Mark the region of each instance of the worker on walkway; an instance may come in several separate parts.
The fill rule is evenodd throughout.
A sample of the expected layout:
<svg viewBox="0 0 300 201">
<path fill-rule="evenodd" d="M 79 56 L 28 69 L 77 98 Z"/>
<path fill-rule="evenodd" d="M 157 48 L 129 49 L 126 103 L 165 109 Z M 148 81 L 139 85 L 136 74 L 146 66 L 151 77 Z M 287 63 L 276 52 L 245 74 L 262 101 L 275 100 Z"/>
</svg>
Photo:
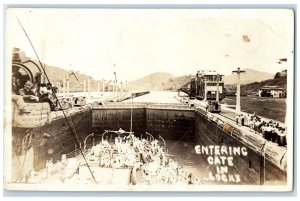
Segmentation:
<svg viewBox="0 0 300 201">
<path fill-rule="evenodd" d="M 277 141 L 279 146 L 286 146 L 287 145 L 286 136 L 287 132 L 286 134 L 286 129 L 282 128 L 281 128 L 278 134 L 278 140 Z"/>
<path fill-rule="evenodd" d="M 271 127 L 269 123 L 268 122 L 266 129 L 266 134 L 265 137 L 266 135 L 265 139 L 267 140 L 270 140 L 271 138 Z"/>
<path fill-rule="evenodd" d="M 244 124 L 245 120 L 245 118 L 243 114 L 240 115 L 241 121 L 241 126 L 242 126 L 246 125 Z"/>
<path fill-rule="evenodd" d="M 236 119 L 236 123 L 238 126 L 239 122 L 239 114 L 236 114 L 235 119 Z"/>
<path fill-rule="evenodd" d="M 254 120 L 253 116 L 250 116 L 249 124 L 250 130 L 250 131 L 254 131 Z"/>
</svg>

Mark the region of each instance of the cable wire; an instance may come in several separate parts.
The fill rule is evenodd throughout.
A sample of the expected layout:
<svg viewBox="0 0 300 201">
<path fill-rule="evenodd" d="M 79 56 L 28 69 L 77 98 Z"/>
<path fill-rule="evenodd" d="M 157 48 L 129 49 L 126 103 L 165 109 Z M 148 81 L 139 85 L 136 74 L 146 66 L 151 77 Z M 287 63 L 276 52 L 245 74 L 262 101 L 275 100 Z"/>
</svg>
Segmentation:
<svg viewBox="0 0 300 201">
<path fill-rule="evenodd" d="M 16 17 L 28 40 L 37 58 L 45 76 L 49 84 L 50 83 L 51 83 L 49 78 L 44 68 L 43 64 L 42 64 L 38 55 L 27 33 L 21 22 L 17 16 Z M 63 108 L 62 107 L 61 103 L 58 101 L 57 101 L 60 108 L 61 109 L 64 116 L 72 132 L 74 138 L 78 145 L 80 145 L 75 128 L 73 129 L 70 122 L 69 121 Z M 97 183 L 95 178 L 86 159 L 81 148 L 80 147 L 80 152 L 83 157 L 88 168 L 92 176 L 95 183 Z M 58 100 L 58 98 L 51 84 L 50 85 L 50 86 L 52 93 L 54 97 L 54 98 Z"/>
</svg>

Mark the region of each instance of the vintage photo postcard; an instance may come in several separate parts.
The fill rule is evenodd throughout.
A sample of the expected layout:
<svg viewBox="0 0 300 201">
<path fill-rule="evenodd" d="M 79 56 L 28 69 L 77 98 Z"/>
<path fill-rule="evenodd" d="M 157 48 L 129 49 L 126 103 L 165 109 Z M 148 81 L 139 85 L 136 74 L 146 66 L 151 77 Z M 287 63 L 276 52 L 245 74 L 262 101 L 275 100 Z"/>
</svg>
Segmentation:
<svg viewBox="0 0 300 201">
<path fill-rule="evenodd" d="M 291 191 L 293 184 L 293 130 L 294 24 L 294 13 L 292 9 L 83 9 L 36 8 L 7 8 L 5 16 L 5 94 L 4 173 L 4 189 L 9 190 L 54 191 Z"/>
</svg>

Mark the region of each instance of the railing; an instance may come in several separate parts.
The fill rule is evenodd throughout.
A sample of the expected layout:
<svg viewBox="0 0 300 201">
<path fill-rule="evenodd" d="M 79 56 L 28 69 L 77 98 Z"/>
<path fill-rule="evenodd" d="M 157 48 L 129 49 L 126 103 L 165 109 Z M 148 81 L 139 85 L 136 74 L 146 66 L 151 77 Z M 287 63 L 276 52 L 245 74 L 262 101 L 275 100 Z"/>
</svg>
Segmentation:
<svg viewBox="0 0 300 201">
<path fill-rule="evenodd" d="M 217 127 L 218 127 L 228 134 L 237 136 L 241 135 L 241 130 L 235 127 L 233 124 L 226 121 L 226 123 L 223 119 L 219 118 L 212 114 L 206 111 L 202 108 L 200 107 L 198 107 L 194 110 L 198 113 L 199 113 L 204 116 L 210 121 L 215 123 Z"/>
<path fill-rule="evenodd" d="M 147 105 L 146 109 L 147 108 L 156 109 L 176 109 L 183 110 L 181 109 L 188 110 L 193 110 L 195 109 L 188 107 L 190 106 L 185 105 L 169 104 L 152 104 L 154 105 L 150 104 L 152 105 Z"/>
<path fill-rule="evenodd" d="M 108 104 L 99 105 L 95 105 L 94 104 L 93 109 L 97 109 L 116 108 L 143 108 L 160 109 L 177 109 L 194 110 L 194 109 L 189 107 L 189 106 L 178 103 L 171 104 L 167 103 L 110 103 Z"/>
<path fill-rule="evenodd" d="M 144 104 L 136 103 L 130 104 L 132 103 L 108 103 L 110 104 L 94 105 L 93 105 L 92 109 L 99 109 L 114 108 L 130 108 L 128 109 L 133 108 L 144 108 L 147 106 Z"/>
<path fill-rule="evenodd" d="M 89 105 L 85 105 L 87 106 L 75 107 L 71 108 L 66 110 L 65 111 L 66 116 L 71 116 L 78 113 L 86 111 L 90 109 L 90 106 Z M 64 117 L 63 113 L 60 109 L 59 111 L 53 111 L 50 113 L 51 117 L 50 116 L 51 120 L 61 119 L 60 118 Z"/>
</svg>

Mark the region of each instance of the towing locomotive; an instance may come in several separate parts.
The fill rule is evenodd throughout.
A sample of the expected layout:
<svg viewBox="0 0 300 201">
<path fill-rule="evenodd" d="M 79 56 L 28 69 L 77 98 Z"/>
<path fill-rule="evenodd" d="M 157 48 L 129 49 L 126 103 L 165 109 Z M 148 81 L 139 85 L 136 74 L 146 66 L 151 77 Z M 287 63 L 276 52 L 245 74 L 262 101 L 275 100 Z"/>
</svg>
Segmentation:
<svg viewBox="0 0 300 201">
<path fill-rule="evenodd" d="M 224 89 L 224 82 L 222 79 L 223 75 L 218 74 L 216 71 L 212 70 L 206 71 L 202 70 L 198 70 L 200 71 L 197 71 L 196 76 L 191 79 L 191 81 L 182 86 L 178 91 L 179 92 L 183 92 L 187 94 L 190 100 L 198 100 L 202 101 L 206 103 L 205 108 L 210 112 L 221 112 L 221 107 L 219 103 L 219 102 L 225 98 Z"/>
</svg>

